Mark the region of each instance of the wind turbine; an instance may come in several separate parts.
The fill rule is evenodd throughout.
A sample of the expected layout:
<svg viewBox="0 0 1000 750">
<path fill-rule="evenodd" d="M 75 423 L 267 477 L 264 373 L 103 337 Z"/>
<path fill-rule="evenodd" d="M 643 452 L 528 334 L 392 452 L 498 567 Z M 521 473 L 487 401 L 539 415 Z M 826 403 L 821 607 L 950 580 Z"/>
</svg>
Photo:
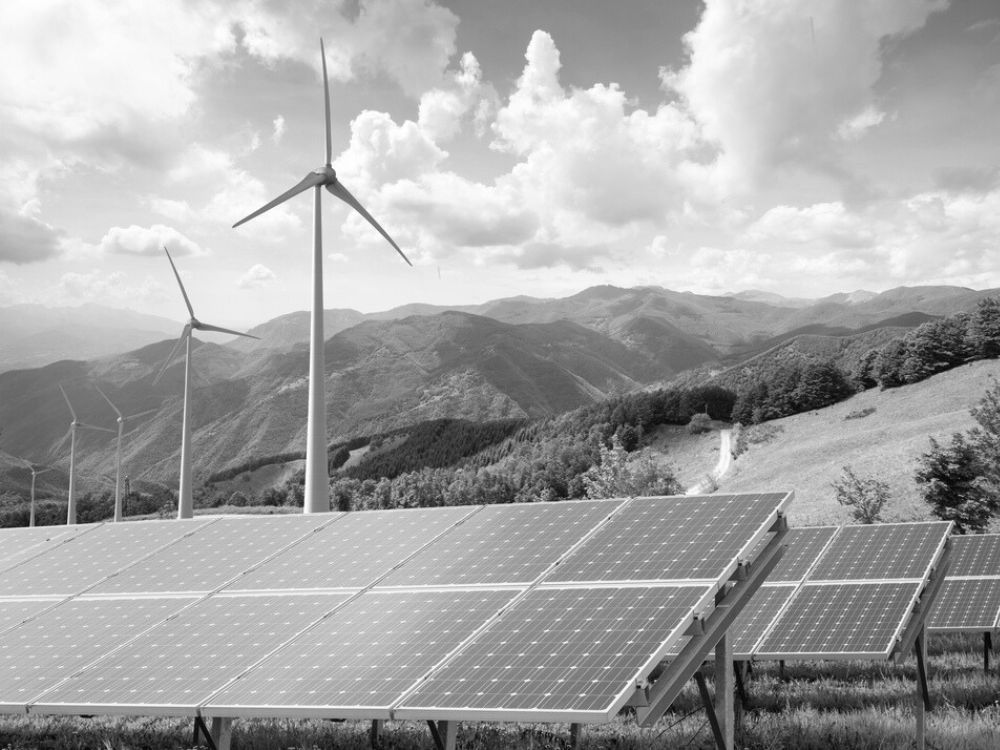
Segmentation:
<svg viewBox="0 0 1000 750">
<path fill-rule="evenodd" d="M 30 495 L 30 507 L 29 526 L 35 526 L 36 512 L 35 490 L 36 484 L 36 476 L 51 470 L 51 468 L 36 470 L 33 465 L 29 465 L 30 470 L 32 475 Z"/>
<path fill-rule="evenodd" d="M 314 213 L 311 330 L 304 513 L 329 512 L 325 395 L 325 359 L 323 325 L 322 227 L 321 214 L 323 188 L 355 210 L 378 231 L 411 267 L 411 262 L 391 237 L 343 185 L 338 179 L 332 164 L 332 148 L 330 98 L 324 44 L 320 39 L 325 109 L 325 165 L 309 173 L 295 186 L 234 224 L 235 228 L 310 188 L 314 188 Z"/>
<path fill-rule="evenodd" d="M 122 521 L 121 476 L 122 439 L 125 424 L 127 420 L 138 418 L 156 412 L 157 408 L 125 416 L 99 387 L 94 385 L 98 391 L 116 413 L 118 426 L 116 456 L 115 487 L 114 522 Z"/>
<path fill-rule="evenodd" d="M 111 429 L 80 422 L 62 385 L 60 383 L 59 388 L 68 406 L 72 416 L 72 421 L 70 425 L 71 444 L 68 497 L 67 520 L 68 525 L 76 524 L 77 511 L 75 493 L 75 453 L 76 431 L 78 427 L 112 433 Z"/>
<path fill-rule="evenodd" d="M 201 322 L 196 317 L 176 267 L 167 249 L 163 247 L 178 284 L 190 317 L 188 322 L 184 327 L 181 335 L 154 381 L 157 382 L 171 363 L 182 345 L 186 344 L 184 378 L 181 457 L 178 505 L 178 519 L 192 518 L 193 514 L 193 499 L 191 449 L 190 393 L 191 371 L 191 352 L 192 330 L 211 331 L 252 338 L 259 338 L 251 335 Z"/>
</svg>

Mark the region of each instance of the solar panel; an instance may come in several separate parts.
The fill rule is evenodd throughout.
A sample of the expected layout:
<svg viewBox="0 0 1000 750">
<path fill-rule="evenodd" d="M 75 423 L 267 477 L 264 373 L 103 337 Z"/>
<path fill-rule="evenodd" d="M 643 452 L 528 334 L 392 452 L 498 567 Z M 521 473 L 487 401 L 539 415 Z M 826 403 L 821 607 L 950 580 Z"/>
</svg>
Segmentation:
<svg viewBox="0 0 1000 750">
<path fill-rule="evenodd" d="M 622 505 L 622 500 L 551 503 L 526 503 L 488 506 L 450 531 L 440 543 L 430 546 L 385 579 L 380 585 L 392 586 L 527 583 L 532 582 L 611 513 Z"/>
<path fill-rule="evenodd" d="M 759 659 L 888 658 L 922 588 L 922 582 L 891 583 L 881 582 L 815 584 L 805 583 L 762 641 L 754 655 Z"/>
<path fill-rule="evenodd" d="M 795 585 L 765 585 L 760 587 L 729 628 L 728 634 L 732 645 L 734 659 L 745 660 L 752 656 L 755 648 L 768 627 L 778 616 L 795 594 L 797 589 Z"/>
<path fill-rule="evenodd" d="M 825 526 L 823 527 L 805 527 L 789 529 L 784 540 L 788 548 L 769 576 L 765 585 L 778 582 L 800 582 L 806 578 L 808 572 L 837 531 L 839 527 Z"/>
<path fill-rule="evenodd" d="M 0 712 L 23 712 L 28 702 L 90 662 L 100 657 L 158 621 L 167 617 L 193 600 L 172 598 L 104 600 L 79 598 L 62 603 L 0 636 Z"/>
<path fill-rule="evenodd" d="M 691 612 L 711 601 L 714 586 L 694 586 L 563 588 L 545 586 L 531 591 L 455 656 L 435 671 L 394 712 L 395 718 L 428 718 L 459 715 L 467 719 L 537 720 L 542 721 L 609 720 L 633 693 L 637 675 L 653 667 L 660 657 L 687 629 Z"/>
<path fill-rule="evenodd" d="M 44 554 L 32 557 L 0 574 L 0 596 L 26 597 L 31 595 L 66 596 L 76 594 L 101 581 L 109 575 L 210 522 L 197 519 L 185 521 L 147 521 L 101 525 L 55 546 Z"/>
<path fill-rule="evenodd" d="M 858 525 L 842 527 L 809 575 L 809 580 L 868 580 L 921 579 L 926 577 L 929 567 L 944 544 L 942 530 L 949 522 L 914 523 Z"/>
<path fill-rule="evenodd" d="M 122 570 L 88 591 L 93 594 L 163 593 L 174 592 L 198 593 L 212 591 L 287 546 L 336 520 L 336 515 L 293 515 L 252 518 L 244 516 L 227 517 L 197 530 Z"/>
<path fill-rule="evenodd" d="M 1000 577 L 1000 534 L 985 534 L 981 535 L 960 535 L 952 537 L 951 541 L 952 547 L 950 554 L 947 574 L 948 578 L 967 576 L 981 576 Z"/>
<path fill-rule="evenodd" d="M 316 620 L 325 612 L 346 601 L 348 595 L 314 594 L 309 596 L 281 595 L 234 596 L 216 595 L 202 600 L 155 627 L 39 698 L 34 709 L 49 713 L 135 713 L 165 715 L 192 715 L 196 707 L 216 690 Z M 156 600 L 115 600 L 125 608 Z"/>
<path fill-rule="evenodd" d="M 695 496 L 681 498 L 635 498 L 545 578 L 547 582 L 587 582 L 700 580 L 715 579 L 727 564 L 734 570 L 737 557 L 747 557 L 772 524 L 776 507 L 781 508 L 791 500 L 791 495 L 774 494 Z"/>
<path fill-rule="evenodd" d="M 78 526 L 52 526 L 30 527 L 0 528 L 0 571 L 13 566 L 19 561 L 42 553 L 59 543 L 96 527 L 88 525 Z"/>
<path fill-rule="evenodd" d="M 0 636 L 8 629 L 15 627 L 25 620 L 39 613 L 48 608 L 55 606 L 61 600 L 55 599 L 34 599 L 28 600 L 0 599 Z"/>
<path fill-rule="evenodd" d="M 368 592 L 349 603 L 284 647 L 271 658 L 211 698 L 204 709 L 216 716 L 302 716 L 352 718 L 390 718 L 390 706 L 440 661 L 490 619 L 521 590 L 515 589 L 448 590 L 440 591 Z"/>
<path fill-rule="evenodd" d="M 984 579 L 972 578 L 946 578 L 928 617 L 928 628 L 935 631 L 986 631 L 1000 627 L 1000 577 Z"/>
<path fill-rule="evenodd" d="M 274 590 L 296 590 L 363 587 L 372 583 L 462 519 L 478 511 L 481 507 L 461 507 L 356 512 L 348 514 L 262 565 L 230 586 L 230 590 L 251 591 Z"/>
</svg>

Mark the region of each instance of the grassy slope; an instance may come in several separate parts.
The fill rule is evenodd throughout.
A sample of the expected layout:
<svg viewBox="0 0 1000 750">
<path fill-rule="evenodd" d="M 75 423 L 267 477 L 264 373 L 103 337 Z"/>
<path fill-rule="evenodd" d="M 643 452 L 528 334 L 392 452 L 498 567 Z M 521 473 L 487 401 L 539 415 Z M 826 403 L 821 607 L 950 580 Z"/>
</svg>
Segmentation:
<svg viewBox="0 0 1000 750">
<path fill-rule="evenodd" d="M 913 477 L 921 454 L 929 450 L 928 436 L 947 439 L 953 432 L 965 430 L 975 424 L 969 413 L 989 386 L 991 377 L 1000 377 L 1000 360 L 975 362 L 912 385 L 886 391 L 870 390 L 823 410 L 792 416 L 771 423 L 781 430 L 771 442 L 754 445 L 736 461 L 734 470 L 718 484 L 721 492 L 794 489 L 796 496 L 790 515 L 792 523 L 842 523 L 850 520 L 847 511 L 836 504 L 831 484 L 840 477 L 843 466 L 849 465 L 858 476 L 875 476 L 890 484 L 893 497 L 887 508 L 886 518 L 911 520 L 929 517 Z M 844 419 L 849 413 L 875 407 L 875 413 L 860 419 Z"/>
</svg>

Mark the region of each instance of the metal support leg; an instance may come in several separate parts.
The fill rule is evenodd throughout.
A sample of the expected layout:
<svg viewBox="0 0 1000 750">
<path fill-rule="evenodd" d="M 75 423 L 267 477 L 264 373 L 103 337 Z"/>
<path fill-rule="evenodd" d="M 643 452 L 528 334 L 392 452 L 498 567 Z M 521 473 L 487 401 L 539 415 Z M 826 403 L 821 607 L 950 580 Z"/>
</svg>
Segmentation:
<svg viewBox="0 0 1000 750">
<path fill-rule="evenodd" d="M 717 717 L 711 694 L 709 692 L 705 679 L 701 671 L 697 671 L 694 675 L 699 691 L 716 743 L 718 750 L 730 750 L 725 743 L 725 739 Z"/>
<path fill-rule="evenodd" d="M 735 729 L 735 696 L 734 675 L 732 653 L 732 641 L 726 633 L 717 643 L 715 649 L 715 709 L 722 733 L 725 750 L 730 750 L 734 747 Z"/>
<path fill-rule="evenodd" d="M 779 677 L 782 682 L 788 682 L 785 672 L 785 660 L 779 660 Z"/>
<path fill-rule="evenodd" d="M 194 725 L 193 738 L 192 743 L 196 746 L 202 744 L 199 739 L 199 735 L 203 736 L 206 744 L 212 750 L 218 750 L 211 732 L 206 725 L 202 716 L 196 714 Z"/>
<path fill-rule="evenodd" d="M 370 743 L 373 750 L 379 747 L 381 734 L 384 724 L 384 720 L 373 720 L 371 725 L 370 734 Z"/>
<path fill-rule="evenodd" d="M 570 746 L 572 750 L 576 750 L 578 748 L 581 735 L 582 725 L 579 723 L 571 723 L 570 728 Z"/>
<path fill-rule="evenodd" d="M 231 746 L 232 728 L 232 718 L 213 717 L 212 721 L 211 736 L 214 743 L 214 747 L 218 750 L 230 750 Z"/>
<path fill-rule="evenodd" d="M 984 674 L 988 674 L 990 661 L 990 652 L 992 648 L 992 642 L 991 633 L 988 631 L 983 633 L 983 658 Z"/>
<path fill-rule="evenodd" d="M 454 721 L 440 721 L 436 722 L 429 720 L 427 721 L 433 739 L 438 750 L 455 750 L 456 746 L 458 726 L 458 722 Z"/>
<path fill-rule="evenodd" d="M 749 661 L 733 661 L 733 670 L 737 694 L 739 697 L 739 705 L 741 709 L 745 711 L 749 710 L 749 702 L 745 684 L 749 674 Z"/>
<path fill-rule="evenodd" d="M 926 711 L 932 709 L 927 682 L 926 663 L 927 654 L 925 632 L 922 627 L 914 643 L 914 648 L 917 660 L 918 684 L 915 700 L 916 726 L 916 750 L 925 750 L 925 735 Z"/>
</svg>

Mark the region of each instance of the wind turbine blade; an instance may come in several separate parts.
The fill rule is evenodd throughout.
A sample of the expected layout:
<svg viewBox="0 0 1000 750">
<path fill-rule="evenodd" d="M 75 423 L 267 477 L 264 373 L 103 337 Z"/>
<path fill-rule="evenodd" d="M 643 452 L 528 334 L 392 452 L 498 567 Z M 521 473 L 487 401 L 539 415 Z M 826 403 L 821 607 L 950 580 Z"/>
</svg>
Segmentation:
<svg viewBox="0 0 1000 750">
<path fill-rule="evenodd" d="M 332 165 L 332 146 L 331 123 L 331 112 L 329 88 L 325 52 L 325 48 L 322 37 L 320 39 L 324 91 L 325 111 L 325 147 L 326 165 Z"/>
<path fill-rule="evenodd" d="M 310 188 L 324 183 L 327 179 L 327 175 L 314 172 L 311 172 L 297 184 L 276 198 L 237 222 L 232 226 L 235 228 L 278 205 L 284 202 L 294 196 Z"/>
<path fill-rule="evenodd" d="M 62 385 L 60 383 L 59 388 L 65 400 L 70 411 L 74 422 L 77 421 L 77 418 L 74 410 Z"/>
<path fill-rule="evenodd" d="M 327 190 L 353 208 L 369 222 L 395 249 L 408 265 L 412 266 L 411 262 L 391 237 L 343 185 L 338 180 L 330 184 L 326 185 Z"/>
<path fill-rule="evenodd" d="M 111 401 L 107 395 L 95 383 L 95 387 L 105 400 L 109 404 L 116 414 L 119 419 L 123 418 L 122 413 L 118 409 Z"/>
<path fill-rule="evenodd" d="M 86 423 L 82 422 L 78 422 L 76 426 L 83 428 L 111 433 L 115 433 L 116 431 L 112 429 L 104 427 L 93 425 Z"/>
<path fill-rule="evenodd" d="M 235 335 L 243 337 L 247 337 L 259 340 L 259 337 L 249 334 L 200 322 L 193 326 L 197 330 L 211 331 Z"/>
<path fill-rule="evenodd" d="M 139 418 L 159 411 L 161 409 L 159 407 L 147 410 L 137 413 L 128 415 L 123 417 L 123 421 L 125 421 Z"/>
<path fill-rule="evenodd" d="M 187 308 L 190 316 L 193 320 L 195 317 L 194 311 L 175 265 L 170 255 L 165 246 L 164 247 L 165 254 L 166 253 L 174 274 L 178 283 Z"/>
<path fill-rule="evenodd" d="M 183 345 L 187 337 L 190 333 L 191 327 L 188 323 L 184 328 L 180 337 L 175 344 L 169 355 L 164 362 L 160 370 L 154 379 L 153 384 L 158 383 L 166 370 L 173 361 L 182 345 Z"/>
</svg>

